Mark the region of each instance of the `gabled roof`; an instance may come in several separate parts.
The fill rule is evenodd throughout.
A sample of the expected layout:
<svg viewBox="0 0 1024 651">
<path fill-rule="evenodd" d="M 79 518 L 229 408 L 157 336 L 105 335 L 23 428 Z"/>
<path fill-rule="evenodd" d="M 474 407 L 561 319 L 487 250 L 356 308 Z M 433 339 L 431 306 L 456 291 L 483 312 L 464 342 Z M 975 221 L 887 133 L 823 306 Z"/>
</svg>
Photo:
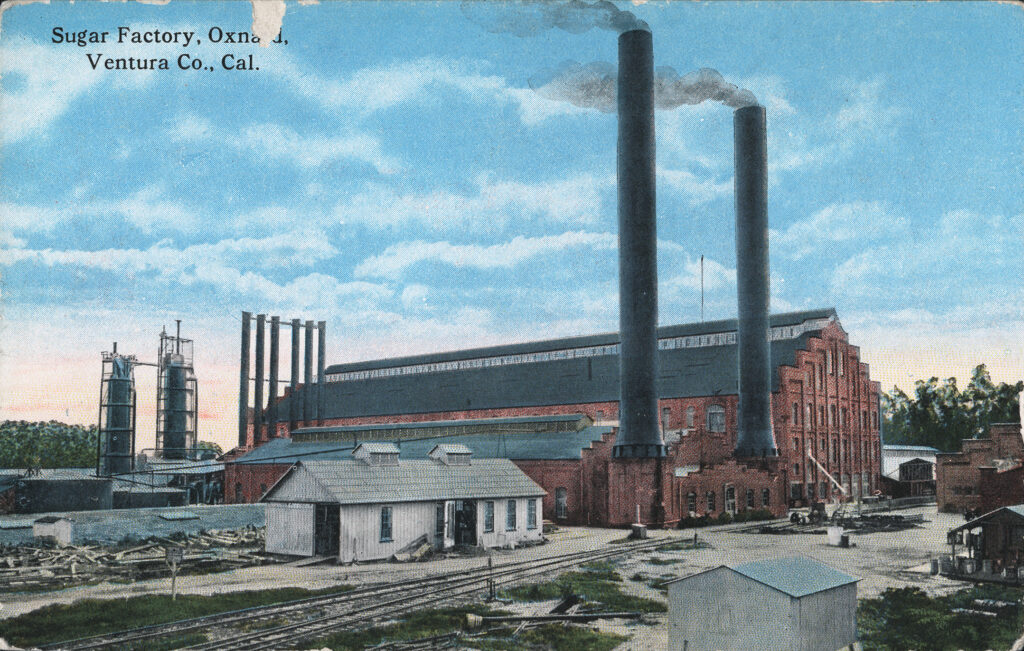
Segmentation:
<svg viewBox="0 0 1024 651">
<path fill-rule="evenodd" d="M 438 444 L 430 451 L 429 455 L 433 457 L 435 453 L 452 454 L 472 454 L 472 451 L 467 446 L 456 443 L 447 443 L 445 444 Z"/>
<path fill-rule="evenodd" d="M 365 442 L 359 444 L 353 451 L 354 455 L 358 450 L 369 454 L 399 454 L 400 452 L 399 448 L 394 443 L 388 442 Z"/>
<path fill-rule="evenodd" d="M 310 482 L 310 492 L 329 494 L 337 504 L 371 504 L 466 499 L 494 499 L 544 496 L 546 492 L 510 461 L 503 459 L 481 459 L 470 465 L 448 466 L 425 460 L 403 461 L 393 466 L 373 466 L 354 461 L 342 460 L 298 461 L 294 468 L 272 487 L 260 501 L 294 501 L 274 498 L 285 491 L 289 482 Z"/>
<path fill-rule="evenodd" d="M 812 594 L 858 582 L 858 578 L 848 575 L 820 562 L 801 556 L 754 561 L 732 566 L 723 565 L 705 572 L 723 569 L 729 570 L 795 598 L 799 598 Z M 673 583 L 686 580 L 703 572 L 666 582 Z"/>
<path fill-rule="evenodd" d="M 1002 507 L 986 513 L 955 528 L 950 530 L 947 535 L 951 535 L 959 531 L 971 529 L 1001 514 L 1006 513 L 1024 520 L 1024 504 Z"/>
</svg>

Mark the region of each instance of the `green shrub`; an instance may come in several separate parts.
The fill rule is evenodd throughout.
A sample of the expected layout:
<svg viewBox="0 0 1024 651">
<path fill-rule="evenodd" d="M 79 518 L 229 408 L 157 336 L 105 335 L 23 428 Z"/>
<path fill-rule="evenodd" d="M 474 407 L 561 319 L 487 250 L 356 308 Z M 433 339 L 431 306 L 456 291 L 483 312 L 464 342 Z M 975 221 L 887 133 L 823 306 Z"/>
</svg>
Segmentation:
<svg viewBox="0 0 1024 651">
<path fill-rule="evenodd" d="M 718 515 L 716 519 L 718 524 L 727 524 L 733 522 L 733 518 L 732 514 L 727 511 L 724 511 Z"/>
</svg>

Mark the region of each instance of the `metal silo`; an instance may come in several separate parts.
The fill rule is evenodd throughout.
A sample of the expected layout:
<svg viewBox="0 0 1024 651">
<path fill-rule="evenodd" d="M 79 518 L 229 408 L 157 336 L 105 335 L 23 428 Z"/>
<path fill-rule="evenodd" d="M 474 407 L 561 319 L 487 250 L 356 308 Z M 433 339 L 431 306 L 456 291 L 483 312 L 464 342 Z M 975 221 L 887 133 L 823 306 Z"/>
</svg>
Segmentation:
<svg viewBox="0 0 1024 651">
<path fill-rule="evenodd" d="M 112 353 L 103 352 L 103 369 L 101 383 L 97 469 L 97 475 L 104 476 L 131 473 L 134 463 L 136 400 L 134 372 L 134 356 L 117 355 L 116 342 Z"/>
<path fill-rule="evenodd" d="M 180 320 L 178 320 L 176 335 L 172 336 L 163 331 L 160 336 L 160 347 L 158 357 L 157 415 L 156 451 L 163 459 L 185 459 L 196 444 L 197 418 L 197 385 L 193 367 L 192 340 L 180 338 Z"/>
</svg>

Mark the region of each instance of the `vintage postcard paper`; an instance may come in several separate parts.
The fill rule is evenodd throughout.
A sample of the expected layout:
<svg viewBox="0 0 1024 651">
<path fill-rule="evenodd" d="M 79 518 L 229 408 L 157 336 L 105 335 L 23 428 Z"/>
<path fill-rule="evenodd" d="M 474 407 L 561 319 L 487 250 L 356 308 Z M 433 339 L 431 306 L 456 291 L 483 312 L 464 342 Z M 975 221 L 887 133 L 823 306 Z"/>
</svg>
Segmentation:
<svg viewBox="0 0 1024 651">
<path fill-rule="evenodd" d="M 981 363 L 997 385 L 1024 379 L 1024 138 L 1022 134 L 1024 11 L 1010 3 L 457 2 L 275 1 L 58 2 L 4 2 L 0 26 L 0 417 L 14 433 L 0 441 L 1 466 L 25 469 L 93 466 L 125 478 L 140 458 L 199 463 L 198 447 L 241 455 L 301 426 L 346 427 L 417 422 L 584 416 L 601 431 L 569 452 L 516 451 L 539 496 L 426 497 L 441 504 L 422 537 L 438 547 L 469 540 L 481 548 L 504 523 L 511 533 L 562 514 L 563 524 L 678 525 L 694 517 L 763 509 L 776 516 L 882 495 L 886 412 L 879 396 L 896 386 L 911 394 L 916 380 L 955 377 L 963 389 Z M 656 609 L 632 603 L 622 610 L 672 610 L 660 581 L 716 567 L 799 553 L 859 579 L 860 599 L 914 584 L 899 573 L 948 551 L 946 531 L 964 522 L 929 505 L 922 510 L 929 525 L 837 553 L 822 535 L 710 540 L 711 548 L 635 569 L 634 595 L 659 601 Z M 745 290 L 770 300 L 773 365 L 762 383 L 766 428 L 780 454 L 749 486 L 724 474 L 697 486 L 703 466 L 738 468 L 735 451 L 740 405 L 735 345 Z M 202 471 L 167 473 L 187 503 L 249 503 L 266 494 L 298 458 L 291 447 L 273 473 L 236 475 L 223 458 Z M 647 413 L 652 431 L 613 448 L 619 421 L 619 339 L 625 351 L 633 335 L 661 360 L 660 376 L 624 351 L 622 376 L 685 388 Z M 417 551 L 398 540 L 404 516 L 381 500 L 347 548 L 345 516 L 310 515 L 329 529 L 326 557 L 359 561 L 365 533 L 388 557 Z M 763 265 L 747 286 L 735 225 L 748 172 L 766 197 Z M 109 382 L 129 372 L 118 356 L 133 356 L 132 441 L 102 439 L 98 447 L 122 445 L 120 461 L 96 459 L 95 424 L 110 426 Z M 655 614 L 647 624 L 601 624 L 596 648 L 663 648 L 674 643 L 667 614 Z M 607 444 L 602 469 L 634 456 L 658 460 L 632 498 L 612 469 L 592 477 L 587 455 Z M 80 429 L 84 453 L 56 463 L 58 444 L 18 455 L 19 440 L 43 440 L 49 421 Z M 758 106 L 767 165 L 749 172 L 739 117 Z M 251 589 L 331 586 L 339 577 L 281 572 L 251 577 Z M 162 395 L 181 340 L 188 340 L 180 421 Z M 0 598 L 2 617 L 76 597 L 57 592 Z M 648 105 L 623 98 L 627 66 L 649 70 Z M 219 575 L 178 578 L 175 590 L 210 595 Z M 622 34 L 638 34 L 651 57 L 626 65 Z M 681 452 L 689 433 L 707 435 L 715 461 Z M 81 630 L 40 638 L 18 632 L 10 641 L 38 645 L 102 632 Z M 547 465 L 572 456 L 580 476 L 568 487 Z M 137 581 L 142 594 L 166 592 L 165 577 Z M 108 587 L 74 593 L 109 598 L 127 591 Z M 515 456 L 505 434 L 489 456 Z M 931 595 L 954 593 L 955 582 L 927 584 Z M 31 540 L 29 516 L 11 525 Z M 624 104 L 642 116 L 623 128 Z M 230 579 L 231 591 L 248 589 L 249 578 Z M 604 527 L 600 544 L 626 533 Z M 653 222 L 634 213 L 649 201 Z"/>
</svg>

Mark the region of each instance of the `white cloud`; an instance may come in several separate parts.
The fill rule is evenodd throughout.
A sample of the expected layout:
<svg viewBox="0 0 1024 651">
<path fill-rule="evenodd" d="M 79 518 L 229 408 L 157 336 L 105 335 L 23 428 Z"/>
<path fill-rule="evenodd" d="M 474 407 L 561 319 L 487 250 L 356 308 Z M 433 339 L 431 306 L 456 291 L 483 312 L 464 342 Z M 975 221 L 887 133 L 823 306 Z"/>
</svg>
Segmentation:
<svg viewBox="0 0 1024 651">
<path fill-rule="evenodd" d="M 658 173 L 658 179 L 659 185 L 680 191 L 689 198 L 692 205 L 699 205 L 732 194 L 734 187 L 734 179 L 731 177 L 726 180 L 722 181 L 711 178 L 700 178 L 689 170 L 678 170 L 659 168 Z"/>
<path fill-rule="evenodd" d="M 511 222 L 520 223 L 539 218 L 553 223 L 581 225 L 595 223 L 600 215 L 602 190 L 614 186 L 589 175 L 582 175 L 571 179 L 531 184 L 505 180 L 494 181 L 484 177 L 478 178 L 476 195 L 463 194 L 444 189 L 422 194 L 400 194 L 389 188 L 377 184 L 335 206 L 334 214 L 342 223 L 361 224 L 374 229 L 384 229 L 416 224 L 438 231 L 454 229 L 468 229 L 474 231 L 489 231 L 498 230 Z"/>
<path fill-rule="evenodd" d="M 835 116 L 835 125 L 840 134 L 847 134 L 857 132 L 873 134 L 890 128 L 902 112 L 897 106 L 885 104 L 885 82 L 880 76 L 866 81 L 847 81 L 841 84 L 841 88 L 847 96 L 842 107 Z"/>
<path fill-rule="evenodd" d="M 884 203 L 877 201 L 854 201 L 828 205 L 807 218 L 794 222 L 783 230 L 772 233 L 772 243 L 776 252 L 799 259 L 823 247 L 831 247 L 838 242 L 865 241 L 897 235 L 907 227 L 907 220 L 901 216 L 894 216 L 891 211 Z"/>
<path fill-rule="evenodd" d="M 907 298 L 894 290 L 897 286 L 912 287 L 915 297 L 930 296 L 938 300 L 955 301 L 970 298 L 982 299 L 985 291 L 974 297 L 967 296 L 969 288 L 979 286 L 966 281 L 990 274 L 997 268 L 1001 274 L 1024 272 L 1020 251 L 1024 249 L 1024 214 L 1008 218 L 997 215 L 982 215 L 968 210 L 952 210 L 944 214 L 933 227 L 924 229 L 906 229 L 902 239 L 869 248 L 849 258 L 837 267 L 831 282 L 833 292 L 855 295 L 878 295 L 896 303 Z M 1003 285 L 993 285 L 990 290 L 996 291 Z"/>
<path fill-rule="evenodd" d="M 588 248 L 596 250 L 614 250 L 617 246 L 617 236 L 607 233 L 593 233 L 579 231 L 550 236 L 532 237 L 518 236 L 505 243 L 486 246 L 474 244 L 453 244 L 447 241 L 433 242 L 418 241 L 404 242 L 389 246 L 382 254 L 366 259 L 357 266 L 354 273 L 357 278 L 373 277 L 396 278 L 409 268 L 424 262 L 438 263 L 460 268 L 471 268 L 487 270 L 512 268 L 532 258 L 577 248 Z"/>
<path fill-rule="evenodd" d="M 430 296 L 430 288 L 424 285 L 413 283 L 405 286 L 401 294 L 401 299 L 402 305 L 408 309 L 414 309 L 421 308 L 427 305 L 429 294 Z"/>
</svg>

